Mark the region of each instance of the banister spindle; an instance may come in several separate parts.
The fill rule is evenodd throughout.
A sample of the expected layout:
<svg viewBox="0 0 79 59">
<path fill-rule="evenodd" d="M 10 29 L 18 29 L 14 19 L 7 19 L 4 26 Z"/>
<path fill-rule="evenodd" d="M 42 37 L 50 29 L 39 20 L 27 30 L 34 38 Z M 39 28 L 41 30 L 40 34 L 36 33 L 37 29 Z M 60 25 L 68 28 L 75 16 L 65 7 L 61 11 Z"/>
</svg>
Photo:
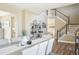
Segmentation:
<svg viewBox="0 0 79 59">
<path fill-rule="evenodd" d="M 55 16 L 57 16 L 56 13 L 56 8 L 55 11 Z"/>
</svg>

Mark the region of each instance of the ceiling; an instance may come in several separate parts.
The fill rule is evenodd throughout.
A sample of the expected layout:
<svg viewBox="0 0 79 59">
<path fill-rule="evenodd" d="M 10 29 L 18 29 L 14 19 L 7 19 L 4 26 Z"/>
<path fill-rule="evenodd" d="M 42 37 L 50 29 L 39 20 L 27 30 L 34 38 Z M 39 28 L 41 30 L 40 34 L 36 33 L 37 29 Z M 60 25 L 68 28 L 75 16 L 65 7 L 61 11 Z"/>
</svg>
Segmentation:
<svg viewBox="0 0 79 59">
<path fill-rule="evenodd" d="M 0 16 L 10 15 L 10 13 L 9 12 L 1 11 L 0 9 Z"/>
<path fill-rule="evenodd" d="M 39 13 L 45 10 L 52 9 L 65 6 L 73 4 L 71 3 L 9 3 L 5 5 L 9 5 L 17 8 L 22 10 L 25 9 L 35 13 Z"/>
</svg>

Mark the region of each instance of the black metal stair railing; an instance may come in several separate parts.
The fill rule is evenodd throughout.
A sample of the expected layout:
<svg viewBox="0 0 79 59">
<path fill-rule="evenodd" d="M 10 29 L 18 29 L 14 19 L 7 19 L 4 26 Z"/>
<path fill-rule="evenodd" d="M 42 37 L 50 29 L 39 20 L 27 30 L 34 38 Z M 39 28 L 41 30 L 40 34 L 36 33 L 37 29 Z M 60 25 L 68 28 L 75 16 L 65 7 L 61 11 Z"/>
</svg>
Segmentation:
<svg viewBox="0 0 79 59">
<path fill-rule="evenodd" d="M 64 25 L 63 26 L 61 29 L 57 30 L 57 36 L 56 34 L 57 38 L 57 41 L 62 35 L 67 34 L 67 32 L 69 28 L 69 20 L 70 22 L 69 16 L 67 16 L 61 12 L 56 9 L 53 9 L 51 10 L 55 12 L 51 14 L 54 14 L 54 16 L 57 16 L 61 18 L 65 21 L 66 21 L 66 24 Z"/>
</svg>

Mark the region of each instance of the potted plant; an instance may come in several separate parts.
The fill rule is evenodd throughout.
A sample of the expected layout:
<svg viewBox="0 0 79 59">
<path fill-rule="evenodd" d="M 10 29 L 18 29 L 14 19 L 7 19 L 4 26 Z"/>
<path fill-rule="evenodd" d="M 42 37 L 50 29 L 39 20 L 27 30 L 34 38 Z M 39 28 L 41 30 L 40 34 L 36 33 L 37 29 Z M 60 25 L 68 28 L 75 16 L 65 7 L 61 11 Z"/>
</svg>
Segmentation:
<svg viewBox="0 0 79 59">
<path fill-rule="evenodd" d="M 26 44 L 27 39 L 26 35 L 26 31 L 24 30 L 22 31 L 22 35 L 21 46 L 27 45 Z"/>
<path fill-rule="evenodd" d="M 26 31 L 22 31 L 22 36 L 26 36 Z"/>
<path fill-rule="evenodd" d="M 21 42 L 21 46 L 23 46 L 27 44 L 31 44 L 32 42 L 28 39 L 30 39 L 28 35 L 26 35 L 26 31 L 22 31 L 23 40 L 22 38 Z"/>
<path fill-rule="evenodd" d="M 22 36 L 24 40 L 26 37 L 26 31 L 24 31 L 26 30 L 22 31 Z"/>
</svg>

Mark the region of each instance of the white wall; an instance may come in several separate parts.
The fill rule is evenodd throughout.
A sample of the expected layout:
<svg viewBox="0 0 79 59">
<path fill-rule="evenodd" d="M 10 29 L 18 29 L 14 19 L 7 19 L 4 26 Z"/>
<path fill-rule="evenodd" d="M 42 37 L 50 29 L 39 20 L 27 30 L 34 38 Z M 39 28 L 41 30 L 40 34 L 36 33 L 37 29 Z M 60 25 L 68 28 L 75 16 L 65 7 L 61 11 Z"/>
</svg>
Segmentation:
<svg viewBox="0 0 79 59">
<path fill-rule="evenodd" d="M 48 18 L 47 23 L 47 29 L 48 33 L 49 33 L 54 36 L 55 36 L 55 18 L 53 16 L 52 18 Z"/>
</svg>

